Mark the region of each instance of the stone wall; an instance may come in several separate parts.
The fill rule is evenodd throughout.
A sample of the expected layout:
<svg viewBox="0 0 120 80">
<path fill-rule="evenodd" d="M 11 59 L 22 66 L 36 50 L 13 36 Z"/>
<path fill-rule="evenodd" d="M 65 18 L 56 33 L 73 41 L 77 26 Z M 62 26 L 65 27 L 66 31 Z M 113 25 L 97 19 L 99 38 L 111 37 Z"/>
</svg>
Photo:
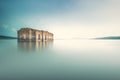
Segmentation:
<svg viewBox="0 0 120 80">
<path fill-rule="evenodd" d="M 42 41 L 53 40 L 53 34 L 47 31 L 39 30 L 37 30 L 29 28 L 21 28 L 18 32 L 18 40 L 21 41 Z"/>
</svg>

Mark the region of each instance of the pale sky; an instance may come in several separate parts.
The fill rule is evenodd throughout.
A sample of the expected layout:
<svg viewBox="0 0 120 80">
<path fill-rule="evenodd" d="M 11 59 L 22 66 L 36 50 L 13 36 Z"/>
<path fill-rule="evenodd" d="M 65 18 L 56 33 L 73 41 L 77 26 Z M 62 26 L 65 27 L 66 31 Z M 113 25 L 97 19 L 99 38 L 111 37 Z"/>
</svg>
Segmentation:
<svg viewBox="0 0 120 80">
<path fill-rule="evenodd" d="M 0 3 L 1 11 L 0 15 L 2 18 L 0 21 L 0 35 L 4 35 L 17 36 L 17 35 L 16 31 L 23 27 L 31 27 L 31 28 L 47 30 L 53 33 L 55 38 L 89 38 L 93 37 L 112 36 L 119 36 L 120 34 L 120 0 L 10 0 L 12 1 L 6 0 L 1 0 Z"/>
</svg>

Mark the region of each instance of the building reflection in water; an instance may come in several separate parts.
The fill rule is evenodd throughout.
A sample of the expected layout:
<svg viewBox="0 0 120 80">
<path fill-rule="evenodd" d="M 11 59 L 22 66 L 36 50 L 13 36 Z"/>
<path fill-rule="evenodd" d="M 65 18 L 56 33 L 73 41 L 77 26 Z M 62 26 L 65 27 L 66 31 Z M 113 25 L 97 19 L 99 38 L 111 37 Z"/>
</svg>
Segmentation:
<svg viewBox="0 0 120 80">
<path fill-rule="evenodd" d="M 31 42 L 27 41 L 29 42 L 26 42 L 22 41 L 24 42 L 18 41 L 18 50 L 21 51 L 31 52 L 34 51 L 43 51 L 45 48 L 45 50 L 50 49 L 53 45 L 53 40 L 50 40 L 46 41 L 39 41 Z"/>
</svg>

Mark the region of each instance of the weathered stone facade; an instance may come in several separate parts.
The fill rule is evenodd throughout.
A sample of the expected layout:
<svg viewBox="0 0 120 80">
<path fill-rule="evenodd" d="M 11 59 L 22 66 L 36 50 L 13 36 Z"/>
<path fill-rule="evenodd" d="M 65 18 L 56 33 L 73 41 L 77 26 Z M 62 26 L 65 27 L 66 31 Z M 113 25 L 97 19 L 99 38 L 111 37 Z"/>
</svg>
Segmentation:
<svg viewBox="0 0 120 80">
<path fill-rule="evenodd" d="M 49 31 L 38 30 L 30 28 L 21 28 L 18 32 L 18 41 L 42 41 L 53 40 L 53 33 L 47 32 Z"/>
</svg>

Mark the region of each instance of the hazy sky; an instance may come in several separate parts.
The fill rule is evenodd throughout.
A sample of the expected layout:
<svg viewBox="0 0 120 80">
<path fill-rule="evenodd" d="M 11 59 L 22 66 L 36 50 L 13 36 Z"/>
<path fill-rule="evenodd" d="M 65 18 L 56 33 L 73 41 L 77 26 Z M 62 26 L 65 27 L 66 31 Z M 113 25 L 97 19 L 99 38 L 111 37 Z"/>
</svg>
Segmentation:
<svg viewBox="0 0 120 80">
<path fill-rule="evenodd" d="M 56 39 L 57 38 L 87 38 L 92 37 L 111 36 L 116 36 L 120 35 L 120 0 L 0 0 L 0 35 L 6 35 L 13 36 L 17 36 L 17 30 L 18 30 L 23 27 L 31 27 L 31 28 L 47 30 L 54 33 Z"/>
</svg>

